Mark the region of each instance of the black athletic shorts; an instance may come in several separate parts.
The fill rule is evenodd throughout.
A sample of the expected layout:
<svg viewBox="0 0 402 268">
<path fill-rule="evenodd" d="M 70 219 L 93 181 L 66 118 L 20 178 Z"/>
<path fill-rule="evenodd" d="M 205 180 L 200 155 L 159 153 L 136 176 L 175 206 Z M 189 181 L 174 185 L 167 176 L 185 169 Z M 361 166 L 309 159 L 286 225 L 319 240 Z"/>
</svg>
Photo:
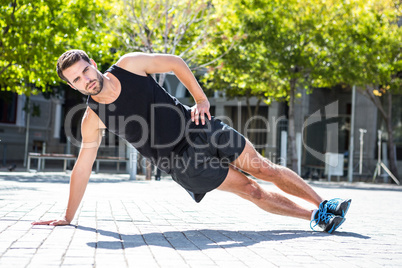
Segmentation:
<svg viewBox="0 0 402 268">
<path fill-rule="evenodd" d="M 246 143 L 245 137 L 229 126 L 218 119 L 213 118 L 210 120 L 206 120 L 206 124 L 195 132 L 191 133 L 187 146 L 179 153 L 178 153 L 173 161 L 170 174 L 175 181 L 188 191 L 196 202 L 200 202 L 206 193 L 220 186 L 228 174 L 230 163 L 234 161 L 242 152 Z"/>
</svg>

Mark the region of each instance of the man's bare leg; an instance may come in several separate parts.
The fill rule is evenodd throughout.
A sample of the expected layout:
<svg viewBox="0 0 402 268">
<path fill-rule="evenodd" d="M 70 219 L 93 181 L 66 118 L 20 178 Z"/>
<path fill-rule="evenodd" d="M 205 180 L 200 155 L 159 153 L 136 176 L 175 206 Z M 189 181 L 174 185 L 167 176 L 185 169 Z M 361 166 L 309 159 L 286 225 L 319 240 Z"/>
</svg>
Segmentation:
<svg viewBox="0 0 402 268">
<path fill-rule="evenodd" d="M 264 190 L 257 182 L 231 167 L 225 180 L 218 189 L 235 193 L 240 196 L 251 201 L 266 211 L 276 214 L 295 217 L 308 220 L 314 219 L 309 223 L 312 229 L 317 225 L 325 232 L 331 233 L 338 229 L 345 220 L 344 216 L 348 209 L 352 199 L 324 201 L 306 182 L 290 169 L 276 165 L 266 159 L 256 152 L 251 143 L 247 141 L 246 146 L 242 153 L 232 164 L 236 166 L 257 178 L 272 182 L 285 192 L 301 198 L 314 204 L 319 208 L 313 217 L 313 211 L 302 207 L 280 194 Z"/>
<path fill-rule="evenodd" d="M 279 193 L 270 192 L 262 188 L 258 183 L 231 167 L 230 166 L 229 172 L 225 180 L 218 188 L 220 190 L 231 192 L 236 194 L 243 198 L 248 200 L 254 203 L 265 211 L 281 215 L 295 217 L 303 219 L 310 220 L 313 211 L 300 206 Z"/>
<path fill-rule="evenodd" d="M 241 154 L 232 164 L 244 171 L 257 178 L 274 183 L 280 189 L 287 193 L 301 198 L 317 206 L 318 207 L 323 200 L 306 182 L 293 171 L 285 167 L 273 163 L 259 154 L 254 148 L 251 143 L 247 140 L 245 148 Z"/>
</svg>

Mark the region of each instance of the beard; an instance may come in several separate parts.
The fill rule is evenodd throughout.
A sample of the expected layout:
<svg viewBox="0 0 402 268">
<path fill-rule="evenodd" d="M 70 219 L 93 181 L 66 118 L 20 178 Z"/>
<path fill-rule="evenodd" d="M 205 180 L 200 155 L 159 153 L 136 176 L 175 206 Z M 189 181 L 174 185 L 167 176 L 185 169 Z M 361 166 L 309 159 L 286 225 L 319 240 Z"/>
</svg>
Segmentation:
<svg viewBox="0 0 402 268">
<path fill-rule="evenodd" d="M 97 95 L 102 91 L 103 87 L 104 79 L 103 80 L 103 75 L 98 72 L 97 75 L 97 79 L 94 79 L 92 80 L 87 84 L 86 89 L 85 95 L 93 96 Z M 94 92 L 89 92 L 88 89 L 89 85 L 90 85 L 94 82 L 98 82 L 98 84 L 94 86 L 92 90 Z"/>
</svg>

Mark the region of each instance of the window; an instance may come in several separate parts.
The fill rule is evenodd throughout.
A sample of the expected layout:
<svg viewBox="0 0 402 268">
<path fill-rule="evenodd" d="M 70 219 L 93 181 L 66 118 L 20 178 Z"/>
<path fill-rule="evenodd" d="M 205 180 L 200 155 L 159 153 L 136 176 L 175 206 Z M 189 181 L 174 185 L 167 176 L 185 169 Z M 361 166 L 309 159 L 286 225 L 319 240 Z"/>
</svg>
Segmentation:
<svg viewBox="0 0 402 268">
<path fill-rule="evenodd" d="M 1 92 L 0 99 L 0 123 L 16 124 L 17 111 L 17 108 L 18 96 L 16 93 L 8 92 Z"/>
</svg>

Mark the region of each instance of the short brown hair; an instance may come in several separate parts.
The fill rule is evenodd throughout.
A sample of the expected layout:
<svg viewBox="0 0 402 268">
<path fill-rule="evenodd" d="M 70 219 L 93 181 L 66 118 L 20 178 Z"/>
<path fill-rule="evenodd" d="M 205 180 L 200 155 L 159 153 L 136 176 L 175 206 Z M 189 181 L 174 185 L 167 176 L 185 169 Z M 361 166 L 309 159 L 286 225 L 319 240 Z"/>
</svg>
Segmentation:
<svg viewBox="0 0 402 268">
<path fill-rule="evenodd" d="M 80 50 L 69 50 L 62 54 L 58 59 L 56 68 L 58 76 L 63 80 L 69 83 L 68 79 L 64 76 L 62 72 L 66 69 L 73 65 L 75 63 L 82 59 L 90 63 L 90 59 L 86 53 L 84 51 Z"/>
</svg>

